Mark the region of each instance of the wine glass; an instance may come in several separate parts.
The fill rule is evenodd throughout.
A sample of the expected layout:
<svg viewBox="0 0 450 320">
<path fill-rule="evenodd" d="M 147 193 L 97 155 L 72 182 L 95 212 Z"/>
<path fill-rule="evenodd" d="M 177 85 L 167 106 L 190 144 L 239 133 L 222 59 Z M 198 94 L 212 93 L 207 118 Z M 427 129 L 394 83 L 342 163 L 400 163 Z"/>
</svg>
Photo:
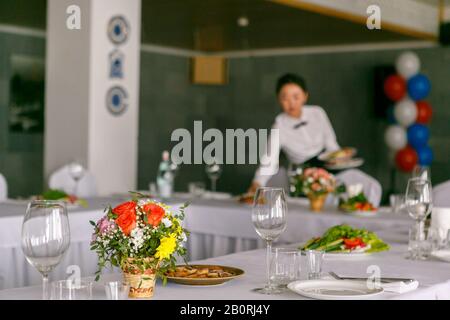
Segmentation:
<svg viewBox="0 0 450 320">
<path fill-rule="evenodd" d="M 208 176 L 211 181 L 211 190 L 214 192 L 216 192 L 216 183 L 219 178 L 220 177 L 222 172 L 222 168 L 220 164 L 215 160 L 213 160 L 210 164 L 206 164 L 206 168 L 205 170 Z"/>
<path fill-rule="evenodd" d="M 75 183 L 73 195 L 77 195 L 78 184 L 81 179 L 84 175 L 85 174 L 85 170 L 82 164 L 78 161 L 72 161 L 68 166 L 68 168 L 69 174 L 74 181 Z"/>
<path fill-rule="evenodd" d="M 431 181 L 431 173 L 430 168 L 431 167 L 427 166 L 416 165 L 413 170 L 412 177 L 413 178 L 420 178 Z"/>
<path fill-rule="evenodd" d="M 416 221 L 415 231 L 415 241 L 421 241 L 424 237 L 424 223 L 427 217 L 430 213 L 432 208 L 432 192 L 431 181 L 420 178 L 413 178 L 408 180 L 408 182 L 405 197 L 405 207 L 411 217 Z M 422 257 L 421 252 L 412 252 L 411 258 L 415 258 L 416 256 L 421 259 Z"/>
<path fill-rule="evenodd" d="M 267 283 L 265 287 L 255 289 L 254 291 L 265 294 L 272 294 L 281 293 L 283 290 L 271 284 L 270 270 L 271 254 L 272 242 L 278 238 L 283 233 L 286 228 L 286 222 L 287 206 L 285 196 L 284 188 L 271 188 L 265 187 L 257 189 L 255 194 L 252 215 L 252 221 L 256 231 L 261 238 L 265 240 L 267 245 L 266 262 Z"/>
<path fill-rule="evenodd" d="M 67 211 L 64 203 L 56 201 L 40 200 L 34 200 L 28 205 L 22 226 L 22 249 L 27 261 L 41 273 L 43 278 L 43 300 L 49 299 L 48 290 L 48 275 L 61 261 L 70 244 L 70 231 Z"/>
</svg>

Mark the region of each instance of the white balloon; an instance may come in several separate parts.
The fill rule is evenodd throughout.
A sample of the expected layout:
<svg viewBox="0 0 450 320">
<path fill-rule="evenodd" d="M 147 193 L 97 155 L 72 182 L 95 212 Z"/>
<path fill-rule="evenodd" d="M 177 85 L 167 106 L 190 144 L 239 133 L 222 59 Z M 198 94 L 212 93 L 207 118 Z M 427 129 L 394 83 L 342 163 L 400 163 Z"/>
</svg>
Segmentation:
<svg viewBox="0 0 450 320">
<path fill-rule="evenodd" d="M 396 64 L 396 68 L 398 73 L 405 78 L 408 79 L 415 75 L 419 73 L 421 65 L 420 59 L 419 58 L 414 52 L 408 51 L 403 53 L 397 58 Z"/>
<path fill-rule="evenodd" d="M 417 108 L 415 102 L 408 98 L 406 98 L 397 103 L 394 108 L 394 116 L 398 123 L 404 127 L 407 127 L 415 122 L 417 117 Z"/>
<path fill-rule="evenodd" d="M 387 128 L 387 129 L 385 133 L 385 141 L 388 147 L 393 150 L 399 150 L 407 146 L 407 134 L 405 128 L 402 127 L 398 125 L 392 125 Z"/>
</svg>

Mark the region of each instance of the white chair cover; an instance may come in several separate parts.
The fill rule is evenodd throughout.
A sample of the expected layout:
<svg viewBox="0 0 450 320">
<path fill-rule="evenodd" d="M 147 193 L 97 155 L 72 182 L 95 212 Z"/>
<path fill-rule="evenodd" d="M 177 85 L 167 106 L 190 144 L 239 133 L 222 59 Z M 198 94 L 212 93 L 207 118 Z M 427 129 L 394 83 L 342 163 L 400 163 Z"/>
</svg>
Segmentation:
<svg viewBox="0 0 450 320">
<path fill-rule="evenodd" d="M 70 175 L 69 171 L 69 167 L 70 166 L 66 165 L 52 173 L 49 179 L 49 187 L 52 189 L 60 189 L 64 191 L 69 194 L 73 194 L 75 189 L 75 182 Z M 78 183 L 76 194 L 76 196 L 81 197 L 95 197 L 97 194 L 97 190 L 95 178 L 89 171 L 85 171 L 83 176 Z"/>
<path fill-rule="evenodd" d="M 380 183 L 376 179 L 357 169 L 350 169 L 342 172 L 336 175 L 336 177 L 339 181 L 343 182 L 346 186 L 360 183 L 363 185 L 363 189 L 364 193 L 369 201 L 377 208 L 380 204 L 382 193 L 382 188 Z"/>
<path fill-rule="evenodd" d="M 433 187 L 433 206 L 442 207 L 450 207 L 450 180 Z"/>
<path fill-rule="evenodd" d="M 7 199 L 8 195 L 7 181 L 6 180 L 4 176 L 0 173 L 0 201 L 3 201 Z"/>
<path fill-rule="evenodd" d="M 287 171 L 284 167 L 279 167 L 279 169 L 277 173 L 270 178 L 266 185 L 267 187 L 284 188 L 285 192 L 289 195 L 289 180 L 288 176 Z"/>
</svg>

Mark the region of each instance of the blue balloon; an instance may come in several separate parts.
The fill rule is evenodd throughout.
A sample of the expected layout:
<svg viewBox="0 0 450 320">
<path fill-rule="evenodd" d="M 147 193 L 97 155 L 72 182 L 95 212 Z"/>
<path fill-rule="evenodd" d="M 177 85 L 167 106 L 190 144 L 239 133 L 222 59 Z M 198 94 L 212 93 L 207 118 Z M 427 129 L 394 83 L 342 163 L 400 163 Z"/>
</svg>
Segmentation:
<svg viewBox="0 0 450 320">
<path fill-rule="evenodd" d="M 394 114 L 394 106 L 392 105 L 388 107 L 387 112 L 387 119 L 389 124 L 397 124 L 397 121 Z"/>
<path fill-rule="evenodd" d="M 427 97 L 431 89 L 431 84 L 429 80 L 426 76 L 422 74 L 419 74 L 409 79 L 408 84 L 408 91 L 409 95 L 412 99 L 416 101 L 421 100 Z"/>
<path fill-rule="evenodd" d="M 417 149 L 426 145 L 428 141 L 430 135 L 428 127 L 424 125 L 420 124 L 414 124 L 409 127 L 407 133 L 408 141 L 410 145 Z"/>
<path fill-rule="evenodd" d="M 418 160 L 419 164 L 423 166 L 427 166 L 431 164 L 433 160 L 433 152 L 431 148 L 428 146 L 426 145 L 421 147 L 416 150 L 418 155 Z"/>
</svg>

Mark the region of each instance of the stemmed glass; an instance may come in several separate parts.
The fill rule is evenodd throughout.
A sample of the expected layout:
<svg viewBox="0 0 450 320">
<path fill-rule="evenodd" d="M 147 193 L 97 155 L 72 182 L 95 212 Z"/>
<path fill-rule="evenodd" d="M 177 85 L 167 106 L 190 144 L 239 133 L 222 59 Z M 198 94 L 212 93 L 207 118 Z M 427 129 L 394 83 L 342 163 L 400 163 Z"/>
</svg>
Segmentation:
<svg viewBox="0 0 450 320">
<path fill-rule="evenodd" d="M 431 181 L 431 174 L 430 167 L 428 166 L 422 166 L 418 165 L 414 167 L 412 175 L 412 178 L 419 178 Z"/>
<path fill-rule="evenodd" d="M 286 221 L 287 207 L 284 189 L 280 188 L 269 188 L 266 187 L 257 189 L 255 194 L 252 215 L 252 221 L 258 235 L 265 240 L 267 245 L 266 260 L 267 283 L 265 287 L 256 289 L 254 291 L 265 294 L 272 294 L 281 293 L 283 290 L 272 285 L 270 276 L 271 254 L 272 242 L 278 238 L 283 233 L 286 228 Z"/>
<path fill-rule="evenodd" d="M 411 217 L 416 221 L 415 232 L 415 241 L 420 242 L 424 237 L 424 223 L 427 217 L 430 213 L 432 209 L 432 191 L 431 182 L 428 180 L 420 178 L 413 178 L 409 179 L 406 191 L 405 198 L 405 207 Z M 422 258 L 420 252 L 412 252 L 411 258 L 414 259 L 417 257 L 420 259 Z"/>
<path fill-rule="evenodd" d="M 222 172 L 222 168 L 220 164 L 215 160 L 214 159 L 211 163 L 207 164 L 206 165 L 206 170 L 205 168 L 206 173 L 211 181 L 211 190 L 214 192 L 216 192 L 216 183 L 219 178 L 220 177 Z"/>
<path fill-rule="evenodd" d="M 43 280 L 43 300 L 49 299 L 48 290 L 48 275 L 61 261 L 70 244 L 70 231 L 67 211 L 64 203 L 56 201 L 38 200 L 33 200 L 28 206 L 22 225 L 22 249 L 28 262 L 38 270 L 42 274 Z"/>
<path fill-rule="evenodd" d="M 69 174 L 73 180 L 74 180 L 75 184 L 73 195 L 77 195 L 78 185 L 79 182 L 84 175 L 85 174 L 85 170 L 83 166 L 80 162 L 76 161 L 72 161 L 68 166 L 68 168 Z"/>
</svg>

